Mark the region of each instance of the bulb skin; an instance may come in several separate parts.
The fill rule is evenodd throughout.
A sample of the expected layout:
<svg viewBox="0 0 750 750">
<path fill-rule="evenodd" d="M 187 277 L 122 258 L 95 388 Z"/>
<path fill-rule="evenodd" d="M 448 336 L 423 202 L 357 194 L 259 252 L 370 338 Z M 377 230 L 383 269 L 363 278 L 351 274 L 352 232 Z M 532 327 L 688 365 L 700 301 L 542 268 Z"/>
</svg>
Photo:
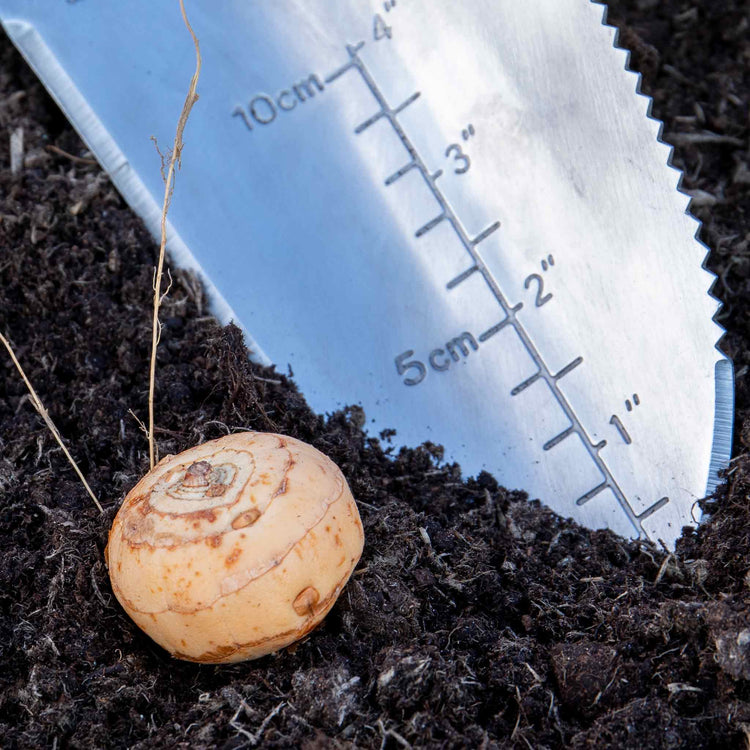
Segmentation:
<svg viewBox="0 0 750 750">
<path fill-rule="evenodd" d="M 331 460 L 308 444 L 290 437 L 269 433 L 243 432 L 220 438 L 164 459 L 127 494 L 113 522 L 105 555 L 114 594 L 133 621 L 154 640 L 177 658 L 203 663 L 229 663 L 258 658 L 289 645 L 311 631 L 331 609 L 361 556 L 365 537 L 357 508 L 343 474 Z"/>
</svg>

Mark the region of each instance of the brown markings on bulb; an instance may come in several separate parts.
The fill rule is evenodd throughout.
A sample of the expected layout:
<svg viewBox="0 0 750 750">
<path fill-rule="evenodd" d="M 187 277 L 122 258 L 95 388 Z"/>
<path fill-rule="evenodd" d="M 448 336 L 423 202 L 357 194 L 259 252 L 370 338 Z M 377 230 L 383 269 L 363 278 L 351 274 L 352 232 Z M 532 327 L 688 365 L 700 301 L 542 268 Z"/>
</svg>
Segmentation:
<svg viewBox="0 0 750 750">
<path fill-rule="evenodd" d="M 146 503 L 147 495 L 142 494 L 133 499 L 129 504 L 129 509 L 131 512 L 136 510 L 145 516 L 149 511 L 149 506 L 147 502 Z"/>
<path fill-rule="evenodd" d="M 214 467 L 207 461 L 201 460 L 190 465 L 187 469 L 183 480 L 181 484 L 185 487 L 203 487 L 209 485 L 209 475 Z"/>
<path fill-rule="evenodd" d="M 227 485 L 223 484 L 216 484 L 209 487 L 205 494 L 208 497 L 218 497 L 224 495 L 228 487 Z"/>
<path fill-rule="evenodd" d="M 298 641 L 319 625 L 323 618 L 319 619 L 307 619 L 300 628 L 281 632 L 255 640 L 235 644 L 234 646 L 220 646 L 196 657 L 176 651 L 172 653 L 174 657 L 193 662 L 202 663 L 221 663 L 226 661 L 227 657 L 249 648 L 256 648 L 270 642 L 282 643 L 286 640 L 286 646 Z M 325 599 L 318 601 L 315 607 L 315 614 L 326 613 L 333 606 L 348 575 L 347 573 Z M 308 586 L 301 594 L 311 590 L 318 593 L 314 588 Z M 300 616 L 305 616 L 311 613 L 306 610 Z M 284 644 L 278 647 L 283 648 Z"/>
<path fill-rule="evenodd" d="M 241 649 L 235 646 L 217 646 L 216 649 L 206 652 L 197 657 L 190 656 L 177 651 L 172 654 L 176 658 L 199 663 L 221 663 L 225 661 L 227 657 L 232 655 Z"/>
<path fill-rule="evenodd" d="M 296 464 L 295 459 L 290 455 L 287 462 L 282 480 L 278 487 L 271 496 L 271 500 L 275 499 L 275 498 L 288 492 L 289 486 L 289 474 Z M 280 447 L 285 448 L 287 443 L 281 440 L 282 444 Z"/>
<path fill-rule="evenodd" d="M 247 527 L 255 523 L 261 515 L 260 511 L 256 508 L 253 508 L 248 511 L 242 513 L 233 520 L 231 525 L 234 530 Z"/>
<path fill-rule="evenodd" d="M 160 547 L 174 547 L 179 545 L 182 543 L 182 539 L 174 534 L 164 532 L 156 534 L 153 538 L 153 542 Z"/>
<path fill-rule="evenodd" d="M 296 613 L 301 617 L 312 615 L 316 613 L 318 604 L 320 600 L 320 593 L 313 587 L 307 587 L 300 592 L 294 600 L 292 605 Z"/>
<path fill-rule="evenodd" d="M 173 517 L 185 517 L 195 521 L 205 520 L 209 523 L 213 523 L 216 519 L 217 515 L 214 509 L 203 509 L 194 511 L 188 514 L 167 514 Z"/>
<path fill-rule="evenodd" d="M 288 478 L 285 473 L 285 475 L 278 487 L 271 496 L 272 500 L 281 495 L 286 493 L 288 489 Z"/>
<path fill-rule="evenodd" d="M 143 514 L 134 516 L 130 514 L 124 524 L 123 536 L 128 542 L 140 543 L 144 542 L 152 536 L 154 529 L 154 519 L 148 515 Z"/>
<path fill-rule="evenodd" d="M 225 566 L 230 567 L 238 560 L 242 553 L 241 548 L 235 547 L 225 560 Z"/>
<path fill-rule="evenodd" d="M 232 647 L 226 646 L 218 648 L 225 652 L 219 655 L 215 650 L 208 651 L 196 657 L 177 651 L 171 652 L 174 657 L 189 661 L 201 663 L 220 663 L 225 661 L 227 656 L 249 648 L 254 648 L 273 641 L 279 642 L 286 641 L 286 645 L 282 643 L 278 648 L 282 648 L 287 645 L 302 638 L 320 624 L 337 599 L 344 584 L 351 574 L 348 570 L 342 577 L 325 599 L 318 601 L 316 608 L 316 614 L 321 614 L 320 618 L 305 620 L 299 628 L 281 632 L 255 640 L 237 643 Z M 178 611 L 169 606 L 164 610 L 156 612 L 147 612 L 136 607 L 134 603 L 127 599 L 117 585 L 113 581 L 113 589 L 121 603 L 127 604 L 127 610 L 150 617 L 156 623 L 158 615 L 172 611 Z M 196 606 L 193 610 L 181 612 L 186 615 L 195 615 L 200 608 Z M 353 563 L 357 558 L 352 558 Z"/>
<path fill-rule="evenodd" d="M 323 600 L 319 602 L 316 608 L 317 613 L 326 611 L 332 607 L 344 583 L 350 576 L 359 556 L 351 557 L 351 562 L 341 579 L 332 592 Z M 263 574 L 278 566 L 292 550 L 300 555 L 299 544 L 305 537 L 313 535 L 313 531 L 326 517 L 325 513 L 322 518 L 306 531 L 286 553 L 279 558 L 272 559 L 269 566 Z M 134 603 L 126 597 L 116 582 L 112 580 L 112 587 L 121 602 L 128 612 L 147 614 L 145 610 L 140 610 Z M 212 547 L 219 547 L 223 541 L 222 536 L 217 534 L 194 540 L 195 543 L 203 541 Z M 290 632 L 297 632 L 296 638 L 300 638 L 314 628 L 318 621 L 308 621 L 301 628 Z M 174 653 L 176 657 L 195 662 L 218 663 L 216 660 L 191 657 L 180 653 Z M 236 650 L 265 643 L 273 640 L 277 637 L 271 637 L 252 642 L 242 643 Z M 185 614 L 195 614 L 199 609 L 203 609 L 213 606 L 220 597 L 212 602 L 204 604 Z M 258 577 L 253 577 L 233 593 L 240 591 L 255 581 Z M 343 487 L 337 496 L 329 502 L 329 506 L 337 501 L 344 492 Z M 172 611 L 172 607 L 168 606 L 163 610 L 159 610 L 160 613 Z M 362 534 L 362 526 L 359 522 L 360 534 Z M 192 517 L 202 512 L 195 512 Z M 255 501 L 255 497 L 251 496 L 251 500 Z M 131 542 L 131 546 L 137 546 Z"/>
</svg>

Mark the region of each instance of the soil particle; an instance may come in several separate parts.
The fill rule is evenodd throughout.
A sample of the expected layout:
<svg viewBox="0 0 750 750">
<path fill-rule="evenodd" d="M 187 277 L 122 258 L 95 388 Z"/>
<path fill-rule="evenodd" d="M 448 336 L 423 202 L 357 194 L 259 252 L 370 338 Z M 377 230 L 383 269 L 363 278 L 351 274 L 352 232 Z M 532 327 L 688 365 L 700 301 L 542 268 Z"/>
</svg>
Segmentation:
<svg viewBox="0 0 750 750">
<path fill-rule="evenodd" d="M 708 612 L 709 632 L 715 648 L 715 658 L 717 663 L 722 670 L 733 678 L 737 679 L 750 680 L 750 622 L 744 603 L 731 598 L 712 603 Z"/>
<path fill-rule="evenodd" d="M 556 644 L 551 650 L 552 663 L 561 702 L 569 710 L 585 715 L 590 713 L 600 702 L 606 690 L 614 681 L 615 662 L 617 657 L 617 650 L 609 645 L 593 642 L 581 642 Z"/>
<path fill-rule="evenodd" d="M 395 451 L 388 437 L 365 434 L 366 415 L 356 406 L 323 417 L 312 412 L 288 375 L 250 363 L 239 330 L 212 321 L 196 278 L 173 269 L 157 372 L 157 435 L 161 456 L 240 429 L 275 431 L 309 441 L 343 468 L 360 508 L 367 541 L 361 563 L 325 622 L 300 643 L 256 662 L 217 667 L 174 661 L 136 628 L 113 597 L 102 555 L 115 510 L 148 466 L 147 445 L 135 416 L 146 414 L 151 282 L 156 248 L 7 39 L 0 42 L 0 324 L 103 504 L 106 514 L 99 515 L 33 408 L 12 365 L 0 360 L 0 742 L 4 748 L 476 747 L 744 748 L 750 736 L 750 328 L 750 176 L 748 130 L 750 39 L 746 1 L 612 0 L 611 13 L 664 127 L 711 253 L 707 265 L 719 276 L 713 290 L 725 303 L 718 320 L 728 331 L 721 345 L 734 358 L 737 384 L 735 457 L 717 497 L 704 504 L 711 517 L 699 530 L 685 533 L 672 556 L 650 545 L 580 528 L 483 474 L 469 480 L 431 444 Z M 11 134 L 23 129 L 24 159 L 11 154 Z"/>
</svg>

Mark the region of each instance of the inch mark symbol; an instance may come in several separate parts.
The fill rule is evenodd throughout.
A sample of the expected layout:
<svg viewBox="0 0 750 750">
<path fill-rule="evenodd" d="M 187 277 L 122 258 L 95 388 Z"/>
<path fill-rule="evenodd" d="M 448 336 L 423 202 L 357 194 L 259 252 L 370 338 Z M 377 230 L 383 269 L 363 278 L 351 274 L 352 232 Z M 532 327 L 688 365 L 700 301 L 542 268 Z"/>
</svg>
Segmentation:
<svg viewBox="0 0 750 750">
<path fill-rule="evenodd" d="M 629 412 L 633 411 L 633 405 L 639 406 L 640 404 L 640 399 L 638 394 L 633 394 L 632 399 L 634 400 L 632 405 L 631 402 L 628 398 L 625 402 L 626 410 Z"/>
<path fill-rule="evenodd" d="M 462 130 L 461 134 L 463 141 L 468 141 L 471 137 L 475 135 L 475 129 L 473 125 L 469 124 L 466 128 Z"/>
</svg>

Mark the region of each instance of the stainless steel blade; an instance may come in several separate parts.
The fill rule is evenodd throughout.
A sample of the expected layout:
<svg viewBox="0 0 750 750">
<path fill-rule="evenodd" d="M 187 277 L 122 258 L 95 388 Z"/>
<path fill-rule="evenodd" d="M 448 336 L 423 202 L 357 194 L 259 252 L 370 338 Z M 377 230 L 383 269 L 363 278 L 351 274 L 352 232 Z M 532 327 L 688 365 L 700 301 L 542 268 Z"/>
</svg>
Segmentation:
<svg viewBox="0 0 750 750">
<path fill-rule="evenodd" d="M 170 248 L 177 262 L 202 270 L 221 318 L 240 321 L 259 360 L 291 365 L 308 400 L 318 411 L 361 402 L 374 431 L 396 427 L 400 444 L 439 441 L 468 474 L 487 468 L 506 486 L 517 487 L 587 526 L 673 543 L 683 525 L 698 522 L 697 501 L 712 489 L 731 449 L 732 365 L 714 348 L 722 330 L 712 321 L 718 305 L 708 292 L 714 278 L 701 267 L 707 250 L 695 238 L 697 222 L 686 213 L 688 198 L 677 191 L 679 179 L 634 74 L 626 72 L 626 53 L 613 47 L 615 31 L 602 23 L 603 6 L 584 0 L 476 0 L 469 5 L 441 0 L 277 0 L 273 3 L 195 0 L 188 9 L 205 57 L 199 101 L 187 126 L 185 160 L 171 214 Z M 192 48 L 174 3 L 97 4 L 54 0 L 0 0 L 4 26 L 133 207 L 155 230 L 162 186 L 151 135 L 169 144 L 192 66 Z"/>
</svg>

